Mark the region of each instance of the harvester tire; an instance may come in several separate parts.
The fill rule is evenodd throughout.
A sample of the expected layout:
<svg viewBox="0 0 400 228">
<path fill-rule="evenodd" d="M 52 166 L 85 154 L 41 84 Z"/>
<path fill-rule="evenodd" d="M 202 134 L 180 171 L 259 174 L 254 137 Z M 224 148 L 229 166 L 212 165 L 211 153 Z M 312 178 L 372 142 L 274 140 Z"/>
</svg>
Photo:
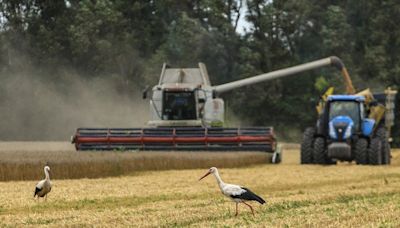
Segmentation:
<svg viewBox="0 0 400 228">
<path fill-rule="evenodd" d="M 382 148 L 382 143 L 380 139 L 378 138 L 372 138 L 370 144 L 370 146 L 368 152 L 368 156 L 369 164 L 374 165 L 378 165 L 382 164 L 382 152 L 381 154 Z"/>
<path fill-rule="evenodd" d="M 391 155 L 390 146 L 386 131 L 385 127 L 381 126 L 376 131 L 375 136 L 381 140 L 382 148 L 381 147 L 382 160 L 382 164 L 390 164 L 391 160 Z"/>
<path fill-rule="evenodd" d="M 317 137 L 316 139 L 315 137 L 314 144 L 313 153 L 314 163 L 319 164 L 325 164 L 327 163 L 326 152 L 325 154 L 326 148 L 325 143 L 325 139 L 321 137 Z"/>
<path fill-rule="evenodd" d="M 303 134 L 303 139 L 301 145 L 301 164 L 312 164 L 313 162 L 313 146 L 314 140 L 315 128 L 311 127 L 308 128 L 307 127 Z"/>
<path fill-rule="evenodd" d="M 360 165 L 364 165 L 367 164 L 368 160 L 368 141 L 364 138 L 360 138 L 356 141 L 355 146 L 354 152 L 355 154 L 355 159 L 356 163 Z"/>
<path fill-rule="evenodd" d="M 273 153 L 273 155 L 271 159 L 272 164 L 277 164 L 281 163 L 282 159 L 281 157 L 281 153 L 275 153 L 277 152 Z"/>
</svg>

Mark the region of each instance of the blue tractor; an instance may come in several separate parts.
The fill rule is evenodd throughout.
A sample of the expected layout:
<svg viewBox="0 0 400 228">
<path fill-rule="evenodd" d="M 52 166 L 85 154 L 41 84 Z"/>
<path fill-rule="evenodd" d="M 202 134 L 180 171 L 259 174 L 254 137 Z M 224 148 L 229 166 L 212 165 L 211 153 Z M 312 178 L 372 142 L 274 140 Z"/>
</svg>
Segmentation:
<svg viewBox="0 0 400 228">
<path fill-rule="evenodd" d="M 366 164 L 377 165 L 390 164 L 391 157 L 390 152 L 389 137 L 390 127 L 393 120 L 392 112 L 387 110 L 387 104 L 395 103 L 388 99 L 394 97 L 383 95 L 380 101 L 374 98 L 368 89 L 367 96 L 361 95 L 333 95 L 327 96 L 323 103 L 319 112 L 319 117 L 316 126 L 308 128 L 304 131 L 303 139 L 301 147 L 301 164 L 336 164 L 337 161 L 351 161 L 355 160 L 357 164 Z"/>
</svg>

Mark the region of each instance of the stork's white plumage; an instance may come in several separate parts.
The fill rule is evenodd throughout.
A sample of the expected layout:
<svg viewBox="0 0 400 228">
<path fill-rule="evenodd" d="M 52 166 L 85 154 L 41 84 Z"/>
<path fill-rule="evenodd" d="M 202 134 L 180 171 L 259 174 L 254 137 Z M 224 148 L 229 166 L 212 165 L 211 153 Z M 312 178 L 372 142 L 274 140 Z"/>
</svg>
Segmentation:
<svg viewBox="0 0 400 228">
<path fill-rule="evenodd" d="M 36 196 L 41 197 L 45 197 L 45 195 L 47 200 L 47 195 L 51 190 L 52 185 L 50 180 L 50 176 L 49 171 L 50 173 L 50 169 L 49 165 L 44 167 L 45 179 L 39 181 L 35 188 L 34 197 Z"/>
<path fill-rule="evenodd" d="M 260 203 L 260 204 L 264 204 L 265 200 L 260 197 L 247 188 L 237 185 L 224 183 L 222 180 L 216 167 L 211 167 L 205 175 L 198 180 L 200 180 L 204 178 L 210 174 L 213 174 L 215 177 L 222 193 L 236 203 L 236 211 L 235 216 L 239 215 L 238 214 L 238 205 L 239 203 L 243 203 L 248 206 L 251 210 L 253 215 L 254 215 L 254 211 L 251 205 L 245 202 L 248 201 L 256 201 Z"/>
</svg>

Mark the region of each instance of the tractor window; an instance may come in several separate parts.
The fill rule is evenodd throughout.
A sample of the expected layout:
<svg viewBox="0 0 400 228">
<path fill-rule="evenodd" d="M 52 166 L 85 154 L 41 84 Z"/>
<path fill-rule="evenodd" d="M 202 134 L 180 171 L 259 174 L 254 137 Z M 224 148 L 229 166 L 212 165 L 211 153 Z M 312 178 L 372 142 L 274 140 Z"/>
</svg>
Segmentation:
<svg viewBox="0 0 400 228">
<path fill-rule="evenodd" d="M 355 126 L 355 129 L 359 129 L 360 117 L 359 103 L 358 102 L 348 101 L 335 101 L 330 103 L 329 117 L 329 121 L 338 116 L 346 116 L 350 117 L 353 121 Z"/>
<path fill-rule="evenodd" d="M 197 118 L 196 112 L 196 108 L 195 97 L 193 92 L 171 92 L 165 91 L 163 98 L 163 120 L 191 120 Z"/>
</svg>

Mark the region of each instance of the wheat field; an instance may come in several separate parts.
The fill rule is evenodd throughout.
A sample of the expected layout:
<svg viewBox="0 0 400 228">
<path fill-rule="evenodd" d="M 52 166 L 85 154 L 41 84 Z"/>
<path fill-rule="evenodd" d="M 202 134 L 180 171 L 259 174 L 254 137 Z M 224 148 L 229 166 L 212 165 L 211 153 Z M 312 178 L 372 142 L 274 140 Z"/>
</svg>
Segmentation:
<svg viewBox="0 0 400 228">
<path fill-rule="evenodd" d="M 214 177 L 210 176 L 201 181 L 197 181 L 207 170 L 203 169 L 156 171 L 142 171 L 123 176 L 93 179 L 59 180 L 53 175 L 53 189 L 46 201 L 33 199 L 33 192 L 36 181 L 18 181 L 0 182 L 0 227 L 29 226 L 41 226 L 58 227 L 62 226 L 85 227 L 183 227 L 187 226 L 200 227 L 227 227 L 231 226 L 264 227 L 400 227 L 400 150 L 393 152 L 393 164 L 389 166 L 357 166 L 353 164 L 343 163 L 336 166 L 299 165 L 299 150 L 294 148 L 284 150 L 283 164 L 277 165 L 269 164 L 248 166 L 243 168 L 220 168 L 220 174 L 226 183 L 236 183 L 248 187 L 261 196 L 268 202 L 264 205 L 253 204 L 257 214 L 253 217 L 247 207 L 239 205 L 239 217 L 234 217 L 234 204 L 220 193 Z"/>
</svg>

